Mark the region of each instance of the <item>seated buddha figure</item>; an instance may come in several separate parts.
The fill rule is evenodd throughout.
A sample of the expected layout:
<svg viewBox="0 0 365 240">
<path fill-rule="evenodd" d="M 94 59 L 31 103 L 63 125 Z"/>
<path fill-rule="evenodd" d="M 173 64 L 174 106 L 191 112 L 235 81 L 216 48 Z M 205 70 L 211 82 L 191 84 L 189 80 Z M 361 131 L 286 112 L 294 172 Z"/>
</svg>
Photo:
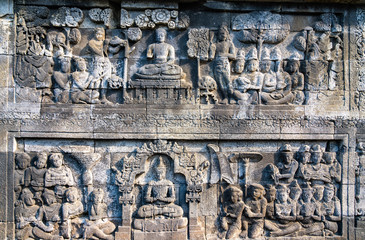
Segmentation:
<svg viewBox="0 0 365 240">
<path fill-rule="evenodd" d="M 154 219 L 176 219 L 177 223 L 177 228 L 182 228 L 186 227 L 187 223 L 187 219 L 182 217 L 183 215 L 183 209 L 179 206 L 174 203 L 176 199 L 174 185 L 171 181 L 166 179 L 167 166 L 166 165 L 163 158 L 159 157 L 153 167 L 153 170 L 158 181 L 151 180 L 148 184 L 146 193 L 145 200 L 147 204 L 143 205 L 138 209 L 137 213 L 137 217 L 143 219 L 135 219 L 134 224 L 135 229 L 143 229 L 143 221 L 139 220 L 148 219 L 154 221 Z"/>
<path fill-rule="evenodd" d="M 156 30 L 156 37 L 157 43 L 154 43 L 148 46 L 147 53 L 147 59 L 153 59 L 153 63 L 142 66 L 136 73 L 137 79 L 163 80 L 177 80 L 184 79 L 185 74 L 180 66 L 174 64 L 175 58 L 175 50 L 173 46 L 165 42 L 167 33 L 165 29 L 160 28 Z"/>
<path fill-rule="evenodd" d="M 168 218 L 173 218 L 182 217 L 183 213 L 183 209 L 175 204 L 174 203 L 176 199 L 174 185 L 171 181 L 166 179 L 166 174 L 167 168 L 162 157 L 157 158 L 157 163 L 154 167 L 154 171 L 156 176 L 158 180 L 156 181 L 153 180 L 148 183 L 145 199 L 148 204 L 142 206 L 138 211 L 137 215 L 142 218 L 153 218 L 159 216 L 164 216 Z"/>
</svg>

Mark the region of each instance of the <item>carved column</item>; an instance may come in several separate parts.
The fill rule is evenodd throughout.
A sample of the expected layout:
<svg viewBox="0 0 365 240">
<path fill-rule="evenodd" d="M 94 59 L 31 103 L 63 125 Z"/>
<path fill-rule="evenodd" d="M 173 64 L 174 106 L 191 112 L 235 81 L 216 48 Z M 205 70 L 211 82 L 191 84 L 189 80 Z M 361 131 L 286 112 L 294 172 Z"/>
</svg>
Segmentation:
<svg viewBox="0 0 365 240">
<path fill-rule="evenodd" d="M 131 239 L 131 230 L 132 214 L 132 210 L 131 208 L 135 201 L 135 199 L 133 195 L 132 196 L 133 185 L 131 184 L 123 184 L 125 185 L 120 185 L 119 190 L 121 194 L 119 198 L 119 203 L 121 204 L 122 212 L 122 222 L 121 226 L 118 227 L 118 231 L 115 234 L 115 240 Z"/>
<path fill-rule="evenodd" d="M 193 239 L 191 240 L 198 239 L 204 239 L 205 236 L 204 232 L 204 228 L 200 225 L 198 217 L 199 215 L 199 207 L 201 199 L 202 187 L 202 185 L 190 185 L 187 187 L 186 200 L 189 205 L 189 239 Z"/>
</svg>

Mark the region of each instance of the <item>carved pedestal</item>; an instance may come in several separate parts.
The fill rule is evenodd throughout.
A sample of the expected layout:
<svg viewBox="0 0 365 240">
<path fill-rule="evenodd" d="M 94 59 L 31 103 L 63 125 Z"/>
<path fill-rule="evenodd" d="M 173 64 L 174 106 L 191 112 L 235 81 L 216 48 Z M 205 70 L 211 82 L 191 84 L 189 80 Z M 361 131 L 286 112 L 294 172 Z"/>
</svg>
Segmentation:
<svg viewBox="0 0 365 240">
<path fill-rule="evenodd" d="M 187 233 L 186 229 L 185 229 L 174 232 L 168 232 L 170 231 L 162 232 L 144 232 L 136 230 L 133 234 L 133 239 L 136 240 L 172 240 L 170 239 L 179 240 L 186 240 L 187 238 Z"/>
<path fill-rule="evenodd" d="M 187 218 L 180 218 L 176 219 L 157 219 L 153 220 L 145 219 L 136 219 L 134 223 L 135 225 L 139 225 L 143 230 L 133 230 L 133 239 L 137 240 L 144 239 L 149 239 L 147 240 L 154 239 L 163 240 L 174 239 L 183 240 L 187 239 L 187 227 L 186 229 L 187 222 Z M 185 227 L 181 228 L 179 227 L 184 225 Z"/>
<path fill-rule="evenodd" d="M 115 234 L 115 240 L 124 240 L 131 239 L 131 228 L 127 226 L 120 226 L 119 225 L 118 230 Z"/>
<path fill-rule="evenodd" d="M 146 88 L 180 88 L 181 82 L 181 80 L 160 79 L 158 79 L 148 80 L 144 79 L 137 79 L 133 81 L 130 81 L 129 85 L 133 88 L 137 87 Z"/>
</svg>

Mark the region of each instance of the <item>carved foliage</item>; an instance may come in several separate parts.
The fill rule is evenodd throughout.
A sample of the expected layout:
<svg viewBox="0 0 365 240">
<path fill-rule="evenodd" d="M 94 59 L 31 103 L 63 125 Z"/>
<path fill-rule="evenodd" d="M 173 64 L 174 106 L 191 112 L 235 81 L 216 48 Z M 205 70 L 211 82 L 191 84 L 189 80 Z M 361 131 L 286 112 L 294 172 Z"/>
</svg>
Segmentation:
<svg viewBox="0 0 365 240">
<path fill-rule="evenodd" d="M 257 12 L 253 12 L 246 14 L 238 15 L 232 19 L 232 30 L 242 30 L 243 36 L 242 41 L 247 42 L 255 42 L 259 39 L 261 39 L 265 42 L 270 43 L 278 43 L 284 40 L 288 35 L 290 30 L 290 26 L 287 20 L 284 16 L 277 14 L 273 14 L 269 12 L 265 11 L 261 11 Z"/>
<path fill-rule="evenodd" d="M 112 9 L 108 8 L 106 9 L 94 8 L 90 10 L 89 11 L 89 16 L 92 21 L 97 22 L 103 22 L 105 26 L 106 26 L 109 28 L 111 23 L 112 17 Z"/>
<path fill-rule="evenodd" d="M 73 27 L 78 27 L 81 22 L 83 21 L 84 15 L 81 9 L 77 8 L 60 7 L 54 14 L 53 13 L 50 20 L 52 25 L 58 27 L 62 26 Z"/>
<path fill-rule="evenodd" d="M 205 28 L 195 29 L 197 28 L 191 28 L 188 33 L 189 39 L 187 43 L 188 49 L 188 53 L 189 57 L 194 58 L 198 58 L 202 60 L 208 60 L 209 55 L 210 39 L 210 33 L 209 29 Z"/>
</svg>

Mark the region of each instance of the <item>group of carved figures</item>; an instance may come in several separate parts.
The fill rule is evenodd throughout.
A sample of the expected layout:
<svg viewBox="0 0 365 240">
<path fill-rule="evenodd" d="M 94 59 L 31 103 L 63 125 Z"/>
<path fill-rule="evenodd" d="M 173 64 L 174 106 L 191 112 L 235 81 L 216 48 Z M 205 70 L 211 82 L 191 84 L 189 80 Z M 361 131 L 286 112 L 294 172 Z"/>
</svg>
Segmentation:
<svg viewBox="0 0 365 240">
<path fill-rule="evenodd" d="M 341 180 L 341 166 L 336 159 L 336 153 L 325 153 L 326 157 L 323 159 L 323 151 L 320 145 L 316 144 L 312 146 L 303 145 L 297 153 L 300 164 L 293 156 L 293 152 L 290 145 L 286 144 L 280 148 L 281 161 L 277 165 L 269 164 L 266 170 L 272 180 L 271 184 L 267 184 L 266 188 L 260 184 L 251 184 L 248 188 L 248 197 L 243 202 L 243 192 L 240 187 L 231 185 L 227 187 L 223 194 L 223 210 L 220 219 L 220 224 L 222 231 L 222 237 L 229 239 L 239 237 L 260 238 L 266 234 L 271 237 L 286 236 L 290 237 L 303 236 L 332 236 L 338 232 L 338 224 L 341 220 L 341 203 L 337 196 L 337 185 Z"/>
<path fill-rule="evenodd" d="M 210 58 L 214 60 L 214 66 L 213 70 L 214 80 L 210 77 L 205 77 L 203 81 L 215 81 L 221 99 L 221 103 L 225 104 L 234 102 L 245 105 L 250 104 L 260 104 L 260 103 L 272 105 L 281 104 L 303 104 L 305 99 L 304 92 L 304 75 L 299 71 L 300 63 L 298 56 L 293 56 L 287 63 L 287 71 L 284 72 L 282 55 L 279 48 L 274 48 L 270 51 L 268 48 L 264 48 L 259 55 L 256 48 L 252 48 L 245 57 L 245 52 L 242 48 L 237 51 L 230 37 L 227 26 L 222 26 L 218 32 L 218 38 L 217 42 L 210 45 Z M 239 74 L 236 78 L 232 79 L 231 72 Z M 234 61 L 234 66 L 232 70 L 230 61 Z"/>
<path fill-rule="evenodd" d="M 341 185 L 342 166 L 336 158 L 336 152 L 324 152 L 320 144 L 308 145 L 302 145 L 295 154 L 290 145 L 285 143 L 279 150 L 277 164 L 268 164 L 264 170 L 261 184 L 257 183 L 252 183 L 243 188 L 239 185 L 229 184 L 221 193 L 220 213 L 217 214 L 219 237 L 228 239 L 247 238 L 257 239 L 267 235 L 272 237 L 285 236 L 293 237 L 304 236 L 334 236 L 338 231 L 341 218 L 341 203 L 339 199 L 337 190 Z M 63 154 L 40 152 L 32 159 L 28 153 L 17 153 L 15 157 L 16 167 L 14 175 L 16 233 L 18 239 L 68 239 L 72 238 L 101 239 L 114 239 L 113 233 L 115 229 L 115 225 L 107 219 L 107 205 L 103 202 L 104 194 L 103 190 L 97 188 L 88 194 L 83 193 L 83 202 L 80 197 L 79 188 L 70 168 L 64 165 Z M 144 232 L 184 231 L 189 223 L 182 207 L 176 204 L 178 194 L 173 182 L 167 178 L 167 173 L 171 167 L 166 158 L 161 155 L 151 162 L 151 171 L 155 175 L 147 184 L 133 216 L 133 230 Z M 124 178 L 129 176 L 130 171 L 119 171 L 114 167 L 116 174 L 116 183 L 124 189 Z M 122 194 L 120 200 L 122 204 L 124 199 Z"/>
<path fill-rule="evenodd" d="M 121 77 L 117 76 L 115 68 L 108 57 L 118 52 L 123 47 L 127 46 L 127 40 L 123 40 L 117 37 L 115 37 L 107 42 L 105 39 L 105 30 L 102 28 L 95 28 L 93 36 L 89 41 L 84 51 L 86 58 L 74 55 L 72 54 L 73 46 L 81 42 L 81 33 L 77 28 L 71 29 L 65 28 L 64 32 L 60 31 L 54 31 L 48 32 L 42 27 L 27 27 L 25 20 L 19 15 L 17 30 L 17 55 L 15 79 L 19 86 L 35 88 L 42 91 L 42 102 L 47 103 L 100 103 L 107 104 L 112 103 L 106 99 L 107 88 L 111 88 L 120 87 L 123 81 Z"/>
<path fill-rule="evenodd" d="M 230 37 L 228 27 L 223 25 L 217 32 L 217 43 L 209 43 L 209 59 L 213 60 L 213 78 L 210 76 L 205 76 L 200 80 L 200 84 L 203 91 L 202 96 L 206 97 L 210 94 L 205 91 L 212 91 L 217 89 L 221 99 L 221 103 L 225 104 L 234 102 L 240 104 L 265 104 L 269 105 L 288 104 L 305 104 L 306 97 L 303 90 L 314 90 L 327 89 L 334 90 L 340 84 L 342 68 L 340 60 L 342 53 L 341 47 L 342 41 L 338 35 L 323 34 L 320 38 L 316 37 L 314 29 L 308 32 L 304 31 L 306 35 L 311 36 L 307 60 L 305 65 L 307 80 L 302 72 L 300 72 L 301 66 L 300 56 L 299 52 L 294 53 L 289 59 L 284 60 L 280 49 L 276 46 L 270 49 L 262 46 L 263 40 L 258 42 L 258 48 L 254 47 L 250 49 L 246 56 L 244 49 L 237 49 Z M 335 44 L 334 50 L 327 50 L 331 45 L 330 36 L 334 38 Z M 300 35 L 296 37 L 294 43 L 304 37 Z M 218 97 L 211 95 L 214 100 L 218 103 Z M 319 47 L 325 48 L 324 53 Z M 236 73 L 233 77 L 231 72 Z M 322 83 L 326 87 L 320 86 Z"/>
<path fill-rule="evenodd" d="M 256 36 L 256 46 L 246 48 L 247 55 L 244 48 L 236 49 L 227 26 L 223 24 L 217 32 L 217 38 L 214 42 L 214 33 L 207 29 L 205 38 L 199 35 L 195 36 L 191 32 L 205 31 L 201 29 L 193 29 L 189 32 L 188 51 L 188 56 L 212 62 L 212 75 L 200 76 L 200 68 L 197 81 L 201 92 L 198 98 L 212 98 L 214 103 L 259 104 L 277 105 L 282 104 L 306 104 L 306 98 L 305 91 L 334 90 L 341 86 L 343 67 L 341 62 L 342 54 L 341 26 L 336 23 L 337 28 L 333 30 L 323 29 L 321 21 L 316 23 L 315 30 L 308 28 L 295 36 L 292 44 L 296 49 L 289 58 L 284 58 L 281 52 L 282 46 L 262 45 L 267 42 L 272 43 L 278 43 L 288 37 L 289 29 L 282 32 L 273 31 L 269 37 L 275 39 L 270 41 L 263 36 Z M 163 28 L 156 29 L 156 43 L 148 44 L 146 58 L 152 61 L 143 66 L 139 67 L 133 76 L 128 76 L 128 70 L 127 59 L 130 53 L 129 40 L 120 38 L 116 36 L 106 40 L 104 28 L 95 28 L 93 37 L 88 42 L 85 51 L 87 59 L 72 54 L 72 45 L 77 45 L 81 40 L 81 32 L 76 28 L 66 28 L 62 31 L 52 31 L 48 32 L 42 27 L 28 27 L 23 17 L 19 13 L 17 28 L 17 68 L 15 79 L 19 86 L 36 88 L 42 90 L 43 102 L 78 103 L 111 103 L 107 98 L 107 89 L 127 88 L 129 82 L 129 87 L 135 88 L 143 85 L 158 88 L 171 87 L 171 81 L 174 87 L 191 89 L 196 79 L 185 80 L 186 75 L 181 67 L 175 63 L 175 49 L 171 44 L 166 43 L 167 31 Z M 108 58 L 120 52 L 124 48 L 124 63 L 123 72 Z M 254 37 L 251 32 L 243 29 L 244 43 L 253 41 Z M 335 16 L 320 15 L 325 20 L 335 18 Z M 123 93 L 125 99 L 129 99 L 126 89 Z M 205 52 L 204 58 L 195 52 Z M 305 76 L 299 69 L 305 69 Z M 233 30 L 238 30 L 236 25 Z"/>
<path fill-rule="evenodd" d="M 14 174 L 14 187 L 16 200 L 15 205 L 16 235 L 17 239 L 76 239 L 80 238 L 89 239 L 115 239 L 111 234 L 115 229 L 115 225 L 107 219 L 107 206 L 104 202 L 104 190 L 96 188 L 87 196 L 86 205 L 82 201 L 74 177 L 70 168 L 64 165 L 63 153 L 52 153 L 48 155 L 46 152 L 41 152 L 32 159 L 28 153 L 17 153 L 15 157 L 16 167 Z M 84 215 L 84 219 L 78 218 Z M 32 162 L 32 166 L 28 165 Z"/>
</svg>

